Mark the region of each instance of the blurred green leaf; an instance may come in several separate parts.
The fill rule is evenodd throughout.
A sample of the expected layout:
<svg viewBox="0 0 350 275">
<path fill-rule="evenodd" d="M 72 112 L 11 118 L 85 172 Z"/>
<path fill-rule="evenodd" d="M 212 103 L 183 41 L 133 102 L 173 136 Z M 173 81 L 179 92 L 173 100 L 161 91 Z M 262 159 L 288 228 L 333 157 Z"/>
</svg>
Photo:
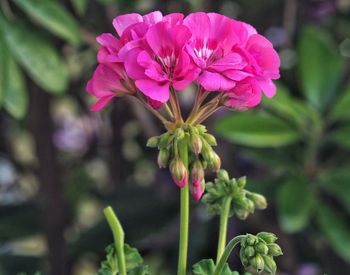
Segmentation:
<svg viewBox="0 0 350 275">
<path fill-rule="evenodd" d="M 277 201 L 278 217 L 282 228 L 285 232 L 290 233 L 295 233 L 301 231 L 308 223 L 310 219 L 314 204 L 314 198 L 312 190 L 310 184 L 309 184 L 303 180 L 298 179 L 294 178 L 296 179 L 291 179 L 279 187 L 277 194 Z"/>
<path fill-rule="evenodd" d="M 328 33 L 317 27 L 309 26 L 302 31 L 301 39 L 298 46 L 299 62 L 299 69 L 303 91 L 306 97 L 314 107 L 316 107 L 322 110 L 329 105 L 330 100 L 332 100 L 335 94 L 338 81 L 341 76 L 344 60 L 338 52 L 337 48 Z"/>
<path fill-rule="evenodd" d="M 275 147 L 288 145 L 297 141 L 300 137 L 298 131 L 279 118 L 268 114 L 254 113 L 235 113 L 220 119 L 216 124 L 216 131 L 225 138 L 233 142 L 238 144 L 256 147 Z"/>
<path fill-rule="evenodd" d="M 320 227 L 328 239 L 330 245 L 337 253 L 341 257 L 348 262 L 350 262 L 350 226 L 349 219 L 343 216 L 334 209 L 322 204 L 318 205 L 317 218 Z"/>
<path fill-rule="evenodd" d="M 68 82 L 68 72 L 65 64 L 54 47 L 40 34 L 23 23 L 15 22 L 8 22 L 5 18 L 0 15 L 0 27 L 5 37 L 5 40 L 9 49 L 16 59 L 24 68 L 37 84 L 41 86 L 45 90 L 52 93 L 57 94 L 63 93 L 66 90 Z"/>
<path fill-rule="evenodd" d="M 350 191 L 350 167 L 341 167 L 339 168 L 335 168 L 329 169 L 322 171 L 319 177 L 319 182 L 323 189 L 327 191 L 340 200 L 344 205 L 347 209 L 350 214 L 350 195 L 349 197 Z"/>
<path fill-rule="evenodd" d="M 349 109 L 350 103 L 350 83 L 344 90 L 342 94 L 339 98 L 334 107 L 331 111 L 330 116 L 331 119 L 336 120 L 346 120 L 350 119 L 350 107 Z"/>
<path fill-rule="evenodd" d="M 216 267 L 213 260 L 211 259 L 204 259 L 193 265 L 193 273 L 196 275 L 213 275 L 215 271 L 215 267 Z M 231 271 L 227 263 L 226 263 L 222 272 L 221 275 L 238 275 L 240 274 L 236 271 Z"/>
<path fill-rule="evenodd" d="M 47 29 L 55 34 L 71 43 L 76 45 L 80 44 L 81 40 L 81 36 L 78 24 L 69 12 L 58 2 L 53 1 L 33 0 L 15 0 L 14 2 L 23 10 L 37 22 L 43 27 Z"/>
<path fill-rule="evenodd" d="M 87 9 L 88 4 L 88 0 L 71 0 L 73 6 L 75 10 L 80 16 L 84 15 Z"/>
<path fill-rule="evenodd" d="M 350 125 L 345 125 L 333 131 L 329 134 L 329 140 L 337 144 L 342 147 L 347 148 L 345 149 L 350 149 Z"/>
<path fill-rule="evenodd" d="M 4 42 L 0 36 L 0 53 L 1 51 L 0 60 L 0 103 L 2 103 L 7 111 L 14 117 L 18 119 L 23 118 L 26 113 L 28 106 L 28 98 L 25 87 L 24 78 L 20 69 L 11 55 Z"/>
<path fill-rule="evenodd" d="M 149 267 L 146 265 L 141 265 L 137 267 L 128 271 L 128 275 L 148 275 L 150 274 Z"/>
</svg>

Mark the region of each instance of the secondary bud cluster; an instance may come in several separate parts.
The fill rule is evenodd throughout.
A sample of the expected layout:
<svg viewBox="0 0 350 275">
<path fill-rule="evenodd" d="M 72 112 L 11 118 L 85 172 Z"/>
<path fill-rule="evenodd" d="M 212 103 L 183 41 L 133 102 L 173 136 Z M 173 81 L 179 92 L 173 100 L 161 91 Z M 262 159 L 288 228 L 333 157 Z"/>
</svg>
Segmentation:
<svg viewBox="0 0 350 275">
<path fill-rule="evenodd" d="M 263 232 L 259 232 L 256 236 L 248 234 L 242 239 L 241 243 L 240 256 L 242 264 L 246 268 L 251 267 L 259 273 L 264 271 L 275 275 L 277 267 L 273 257 L 279 256 L 283 254 L 280 246 L 274 242 L 278 239 L 273 233 Z"/>
<path fill-rule="evenodd" d="M 220 169 L 221 164 L 221 160 L 212 147 L 217 145 L 215 137 L 212 135 L 207 133 L 206 127 L 202 125 L 198 125 L 194 126 L 186 123 L 175 129 L 170 130 L 162 135 L 150 138 L 147 143 L 148 147 L 159 148 L 158 161 L 159 168 L 164 168 L 169 167 L 170 172 L 175 183 L 181 188 L 186 185 L 189 177 L 190 189 L 191 193 L 195 200 L 200 200 L 204 192 L 205 186 L 205 169 L 209 169 L 216 172 Z M 180 150 L 180 142 L 182 145 L 184 141 L 188 148 L 188 170 L 186 167 L 184 161 L 179 154 Z"/>
<path fill-rule="evenodd" d="M 267 207 L 267 203 L 265 197 L 259 194 L 255 193 L 249 191 L 244 188 L 246 184 L 246 177 L 242 177 L 238 179 L 232 178 L 231 180 L 227 171 L 222 169 L 217 172 L 217 177 L 214 182 L 215 183 L 209 182 L 206 185 L 206 189 L 207 193 L 204 195 L 203 200 L 207 205 L 209 211 L 213 214 L 220 214 L 225 200 L 228 198 L 231 198 L 230 215 L 231 217 L 234 213 L 239 219 L 246 219 L 250 213 L 252 213 L 257 209 L 264 209 Z"/>
</svg>

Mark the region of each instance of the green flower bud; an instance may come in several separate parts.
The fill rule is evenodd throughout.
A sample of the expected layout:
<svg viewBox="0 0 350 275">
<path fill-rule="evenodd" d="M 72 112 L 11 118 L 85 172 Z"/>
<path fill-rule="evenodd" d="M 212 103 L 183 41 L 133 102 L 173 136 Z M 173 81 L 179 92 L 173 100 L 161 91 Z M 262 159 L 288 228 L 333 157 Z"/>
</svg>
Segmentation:
<svg viewBox="0 0 350 275">
<path fill-rule="evenodd" d="M 249 265 L 249 261 L 248 257 L 245 256 L 244 248 L 241 248 L 240 251 L 240 256 L 241 262 L 244 267 L 248 267 Z"/>
<path fill-rule="evenodd" d="M 255 209 L 255 205 L 254 202 L 246 198 L 246 200 L 247 210 L 252 213 L 253 213 Z"/>
<path fill-rule="evenodd" d="M 234 211 L 236 212 L 235 213 L 238 218 L 242 220 L 245 220 L 249 215 L 249 211 L 244 209 L 238 209 Z"/>
<path fill-rule="evenodd" d="M 214 153 L 213 149 L 208 145 L 204 143 L 203 144 L 203 148 L 202 146 L 201 154 L 206 162 L 207 162 L 207 166 L 208 165 L 212 162 L 214 157 L 213 158 Z"/>
<path fill-rule="evenodd" d="M 194 153 L 198 156 L 200 153 L 202 149 L 202 145 L 203 145 L 202 141 L 198 134 L 191 134 L 190 143 L 191 148 Z"/>
<path fill-rule="evenodd" d="M 266 209 L 267 205 L 267 203 L 266 198 L 262 195 L 255 193 L 248 192 L 247 195 L 247 197 L 253 201 L 257 209 Z"/>
<path fill-rule="evenodd" d="M 212 161 L 210 162 L 209 163 L 209 168 L 215 172 L 216 172 L 220 169 L 221 165 L 221 160 L 219 156 L 213 151 L 212 157 Z"/>
<path fill-rule="evenodd" d="M 277 267 L 277 266 L 273 258 L 274 257 L 268 256 L 263 256 L 265 268 L 265 271 L 269 272 L 269 273 L 274 275 L 276 273 Z"/>
<path fill-rule="evenodd" d="M 249 246 L 245 247 L 244 251 L 244 255 L 249 258 L 255 255 L 255 250 L 253 246 Z"/>
<path fill-rule="evenodd" d="M 261 232 L 257 234 L 257 237 L 261 238 L 263 240 L 267 243 L 269 244 L 274 243 L 277 239 L 276 235 L 272 233 L 266 232 Z"/>
<path fill-rule="evenodd" d="M 154 137 L 149 138 L 147 142 L 146 146 L 152 148 L 156 148 L 158 146 L 159 142 L 159 140 L 160 140 L 158 136 L 154 136 Z"/>
<path fill-rule="evenodd" d="M 177 141 L 178 139 L 178 141 L 183 139 L 185 137 L 185 133 L 183 129 L 181 128 L 177 128 L 175 131 L 175 137 Z"/>
<path fill-rule="evenodd" d="M 205 126 L 200 124 L 196 126 L 196 128 L 200 134 L 206 133 L 207 131 Z"/>
<path fill-rule="evenodd" d="M 251 246 L 255 245 L 258 241 L 257 237 L 253 235 L 249 234 L 248 234 L 246 238 L 246 244 Z"/>
<path fill-rule="evenodd" d="M 238 187 L 242 188 L 245 187 L 246 183 L 246 177 L 244 177 L 246 176 L 242 177 L 238 179 L 237 180 Z"/>
<path fill-rule="evenodd" d="M 231 179 L 229 179 L 229 175 L 227 171 L 223 169 L 220 169 L 217 173 L 217 178 L 225 182 L 227 182 Z"/>
<path fill-rule="evenodd" d="M 159 148 L 166 148 L 168 145 L 171 139 L 171 136 L 169 132 L 166 133 L 161 135 L 159 139 L 159 145 L 158 143 Z"/>
<path fill-rule="evenodd" d="M 180 188 L 184 187 L 187 183 L 188 176 L 186 167 L 185 166 L 183 162 L 180 158 L 174 158 L 171 162 L 169 167 L 173 180 Z"/>
<path fill-rule="evenodd" d="M 216 140 L 214 136 L 210 134 L 202 134 L 202 136 L 207 143 L 211 146 L 216 146 L 217 144 Z"/>
<path fill-rule="evenodd" d="M 268 254 L 272 256 L 278 256 L 283 255 L 283 253 L 279 245 L 278 245 L 274 243 L 270 243 L 272 244 L 268 244 Z"/>
<path fill-rule="evenodd" d="M 249 260 L 250 265 L 258 272 L 262 272 L 264 269 L 264 261 L 263 257 L 259 254 L 256 254 L 254 257 Z"/>
<path fill-rule="evenodd" d="M 258 253 L 263 255 L 267 255 L 267 254 L 269 250 L 266 244 L 262 242 L 259 242 L 256 246 L 255 244 L 255 249 Z"/>
<path fill-rule="evenodd" d="M 166 168 L 168 166 L 169 158 L 170 155 L 168 150 L 164 148 L 163 149 L 159 149 L 161 150 L 159 151 L 157 160 L 159 168 Z"/>
</svg>

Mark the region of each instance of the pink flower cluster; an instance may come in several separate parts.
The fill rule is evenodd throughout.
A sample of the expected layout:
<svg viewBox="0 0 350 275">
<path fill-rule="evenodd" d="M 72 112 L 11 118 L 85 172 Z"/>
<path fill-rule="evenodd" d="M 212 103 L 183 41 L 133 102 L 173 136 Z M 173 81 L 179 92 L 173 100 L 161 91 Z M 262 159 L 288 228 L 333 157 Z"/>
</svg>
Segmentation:
<svg viewBox="0 0 350 275">
<path fill-rule="evenodd" d="M 92 111 L 99 111 L 113 97 L 136 93 L 138 89 L 146 96 L 150 105 L 155 108 L 168 101 L 171 88 L 177 91 L 185 89 L 190 83 L 195 82 L 207 91 L 226 92 L 226 106 L 238 109 L 246 109 L 257 105 L 261 100 L 263 91 L 267 97 L 272 97 L 276 93 L 276 88 L 272 81 L 279 78 L 279 70 L 280 60 L 271 43 L 251 26 L 216 13 L 192 13 L 185 17 L 180 13 L 174 13 L 163 16 L 161 12 L 156 11 L 143 16 L 135 13 L 118 16 L 113 21 L 113 25 L 119 37 L 106 33 L 101 35 L 96 39 L 102 46 L 98 53 L 98 60 L 99 64 L 87 86 L 88 92 L 99 99 L 92 107 Z"/>
</svg>

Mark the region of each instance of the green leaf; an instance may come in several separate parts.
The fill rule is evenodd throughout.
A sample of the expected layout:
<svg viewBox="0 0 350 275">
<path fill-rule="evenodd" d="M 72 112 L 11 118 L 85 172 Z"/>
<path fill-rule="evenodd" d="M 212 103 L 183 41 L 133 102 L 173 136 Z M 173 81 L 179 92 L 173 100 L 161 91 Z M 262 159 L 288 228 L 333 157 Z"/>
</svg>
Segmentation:
<svg viewBox="0 0 350 275">
<path fill-rule="evenodd" d="M 319 176 L 318 180 L 322 188 L 340 200 L 347 209 L 350 214 L 350 195 L 349 197 L 350 191 L 350 167 L 340 167 L 338 168 L 334 168 L 323 171 Z"/>
<path fill-rule="evenodd" d="M 345 125 L 333 131 L 329 134 L 329 140 L 337 144 L 342 147 L 347 148 L 345 149 L 350 149 L 350 125 Z"/>
<path fill-rule="evenodd" d="M 6 46 L 2 38 L 0 36 L 0 53 L 1 51 L 0 60 L 0 103 L 2 103 L 7 111 L 14 117 L 18 119 L 23 118 L 26 113 L 28 106 L 28 99 L 25 87 L 24 78 L 20 69 L 11 55 Z"/>
<path fill-rule="evenodd" d="M 58 36 L 66 40 L 71 43 L 76 45 L 80 44 L 81 40 L 81 36 L 78 24 L 69 12 L 59 3 L 54 1 L 32 0 L 15 0 L 14 2 L 25 12 L 43 27 L 47 29 Z"/>
<path fill-rule="evenodd" d="M 118 273 L 119 271 L 117 256 L 114 244 L 111 244 L 106 247 L 106 260 L 102 262 L 101 263 L 101 267 L 98 273 L 100 275 L 113 275 Z M 137 249 L 129 246 L 130 245 L 124 244 L 124 251 L 125 255 L 126 267 L 127 271 L 134 269 L 138 267 L 142 264 L 143 260 Z M 136 269 L 135 272 L 137 271 Z"/>
<path fill-rule="evenodd" d="M 61 94 L 66 90 L 68 82 L 68 72 L 65 64 L 54 47 L 39 33 L 25 25 L 16 21 L 12 22 L 9 22 L 0 15 L 0 28 L 4 35 L 6 43 L 9 49 L 18 62 L 19 62 L 37 84 L 47 91 L 56 94 Z"/>
<path fill-rule="evenodd" d="M 321 229 L 329 240 L 329 245 L 335 250 L 338 255 L 348 262 L 350 262 L 350 224 L 348 219 L 340 214 L 334 209 L 324 205 L 320 204 L 318 207 L 317 218 L 319 225 Z"/>
<path fill-rule="evenodd" d="M 349 120 L 350 118 L 350 107 L 349 109 L 350 103 L 350 83 L 344 90 L 342 94 L 337 101 L 330 114 L 330 118 L 334 120 Z"/>
<path fill-rule="evenodd" d="M 193 273 L 196 275 L 213 275 L 216 267 L 213 260 L 211 259 L 204 259 L 206 260 L 202 260 L 192 266 L 193 270 Z M 240 274 L 236 271 L 231 271 L 227 263 L 226 263 L 222 272 L 221 275 L 238 275 Z"/>
<path fill-rule="evenodd" d="M 341 76 L 344 60 L 338 52 L 334 42 L 328 33 L 319 28 L 312 26 L 307 26 L 302 32 L 301 38 L 298 46 L 299 62 L 299 70 L 303 91 L 306 97 L 313 106 L 322 110 L 329 105 L 329 103 L 334 97 L 339 79 Z"/>
<path fill-rule="evenodd" d="M 280 186 L 277 192 L 277 201 L 278 217 L 282 228 L 285 232 L 290 233 L 295 233 L 301 231 L 308 223 L 314 207 L 314 197 L 313 192 L 309 184 L 303 180 L 295 179 L 290 179 L 289 181 Z"/>
<path fill-rule="evenodd" d="M 141 265 L 137 267 L 128 271 L 128 275 L 148 275 L 150 274 L 149 267 L 146 265 Z"/>
<path fill-rule="evenodd" d="M 235 113 L 223 118 L 216 123 L 216 131 L 225 138 L 235 143 L 255 147 L 277 147 L 291 144 L 297 141 L 301 137 L 297 130 L 281 119 L 271 115 L 258 113 Z"/>
<path fill-rule="evenodd" d="M 88 4 L 88 0 L 71 0 L 73 6 L 76 12 L 81 16 L 85 14 L 87 9 Z"/>
</svg>

